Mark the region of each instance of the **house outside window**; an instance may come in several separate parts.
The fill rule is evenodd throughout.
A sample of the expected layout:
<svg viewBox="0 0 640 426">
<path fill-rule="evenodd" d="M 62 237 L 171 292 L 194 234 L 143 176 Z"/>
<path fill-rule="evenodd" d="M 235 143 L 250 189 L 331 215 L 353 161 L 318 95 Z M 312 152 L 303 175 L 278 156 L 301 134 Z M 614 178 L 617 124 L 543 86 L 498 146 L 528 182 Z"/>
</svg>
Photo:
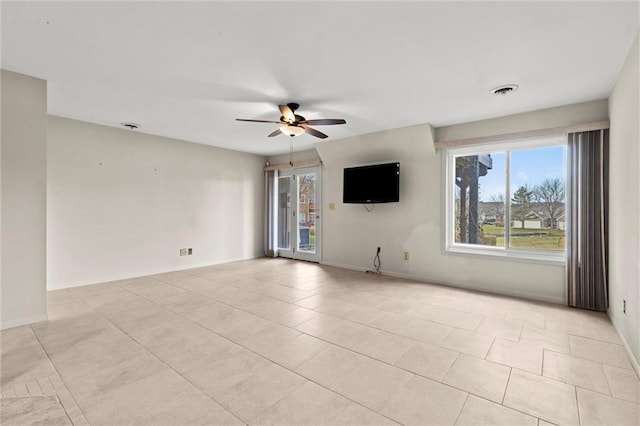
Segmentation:
<svg viewBox="0 0 640 426">
<path fill-rule="evenodd" d="M 446 190 L 445 233 L 445 250 L 450 252 L 519 258 L 555 262 L 561 262 L 565 260 L 566 196 L 566 135 L 559 135 L 554 137 L 540 138 L 452 148 L 445 151 L 445 180 Z"/>
<path fill-rule="evenodd" d="M 305 175 L 301 177 L 299 185 L 299 197 L 298 201 L 299 223 L 305 226 L 314 226 L 316 217 L 315 192 L 315 175 Z M 316 232 L 314 228 L 312 232 Z"/>
</svg>

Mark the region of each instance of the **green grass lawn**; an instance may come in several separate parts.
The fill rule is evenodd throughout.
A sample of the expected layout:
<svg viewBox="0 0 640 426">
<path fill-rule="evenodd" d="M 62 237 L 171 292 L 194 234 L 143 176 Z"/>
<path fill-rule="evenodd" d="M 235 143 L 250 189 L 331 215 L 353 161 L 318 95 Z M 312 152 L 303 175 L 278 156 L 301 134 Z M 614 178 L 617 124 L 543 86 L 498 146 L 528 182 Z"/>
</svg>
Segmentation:
<svg viewBox="0 0 640 426">
<path fill-rule="evenodd" d="M 513 227 L 510 229 L 511 241 L 511 247 L 522 248 L 529 248 L 564 251 L 565 249 L 565 231 L 554 229 L 537 229 Z M 485 235 L 490 235 L 496 237 L 496 246 L 500 247 L 504 247 L 504 236 L 505 228 L 493 225 L 481 225 Z"/>
</svg>

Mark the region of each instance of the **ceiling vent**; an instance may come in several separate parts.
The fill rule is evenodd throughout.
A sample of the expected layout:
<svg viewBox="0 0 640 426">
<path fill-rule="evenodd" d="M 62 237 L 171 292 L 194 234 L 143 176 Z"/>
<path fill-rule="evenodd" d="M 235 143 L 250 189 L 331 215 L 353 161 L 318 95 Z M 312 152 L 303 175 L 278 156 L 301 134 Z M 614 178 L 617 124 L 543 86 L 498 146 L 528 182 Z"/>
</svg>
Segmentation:
<svg viewBox="0 0 640 426">
<path fill-rule="evenodd" d="M 490 93 L 494 95 L 498 95 L 503 96 L 508 94 L 518 89 L 519 86 L 515 84 L 507 84 L 509 85 L 505 85 L 499 86 L 491 90 Z"/>
<path fill-rule="evenodd" d="M 124 122 L 126 123 L 121 123 L 122 126 L 128 129 L 133 130 L 140 128 L 140 125 L 135 123 Z"/>
</svg>

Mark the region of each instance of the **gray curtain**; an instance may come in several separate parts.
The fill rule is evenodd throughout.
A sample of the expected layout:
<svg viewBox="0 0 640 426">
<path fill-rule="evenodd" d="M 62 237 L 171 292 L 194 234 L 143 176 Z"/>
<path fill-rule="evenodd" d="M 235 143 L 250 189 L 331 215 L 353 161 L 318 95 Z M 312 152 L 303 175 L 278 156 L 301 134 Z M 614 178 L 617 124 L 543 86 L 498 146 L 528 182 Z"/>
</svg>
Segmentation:
<svg viewBox="0 0 640 426">
<path fill-rule="evenodd" d="M 569 196 L 567 202 L 568 218 L 567 222 L 567 300 L 569 306 L 601 311 L 605 311 L 608 306 L 608 277 L 607 273 L 608 253 L 607 245 L 608 188 L 608 130 L 593 131 L 569 134 L 568 139 L 569 172 L 568 181 Z"/>
<path fill-rule="evenodd" d="M 264 250 L 265 256 L 274 257 L 278 257 L 277 242 L 277 221 L 276 223 L 277 213 L 276 209 L 277 207 L 277 171 L 273 170 L 265 171 L 265 212 L 264 235 Z"/>
</svg>

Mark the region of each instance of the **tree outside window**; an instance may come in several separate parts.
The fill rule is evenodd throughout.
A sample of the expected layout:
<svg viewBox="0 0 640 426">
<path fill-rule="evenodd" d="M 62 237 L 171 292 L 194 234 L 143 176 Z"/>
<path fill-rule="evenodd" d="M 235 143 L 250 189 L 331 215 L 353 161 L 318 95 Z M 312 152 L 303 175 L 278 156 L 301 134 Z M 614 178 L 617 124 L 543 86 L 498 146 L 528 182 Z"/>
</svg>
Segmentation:
<svg viewBox="0 0 640 426">
<path fill-rule="evenodd" d="M 531 215 L 532 202 L 534 191 L 525 184 L 525 185 L 519 187 L 515 192 L 511 200 L 511 214 L 512 220 L 518 220 L 521 224 L 521 228 L 525 229 L 525 222 L 527 217 Z"/>
</svg>

